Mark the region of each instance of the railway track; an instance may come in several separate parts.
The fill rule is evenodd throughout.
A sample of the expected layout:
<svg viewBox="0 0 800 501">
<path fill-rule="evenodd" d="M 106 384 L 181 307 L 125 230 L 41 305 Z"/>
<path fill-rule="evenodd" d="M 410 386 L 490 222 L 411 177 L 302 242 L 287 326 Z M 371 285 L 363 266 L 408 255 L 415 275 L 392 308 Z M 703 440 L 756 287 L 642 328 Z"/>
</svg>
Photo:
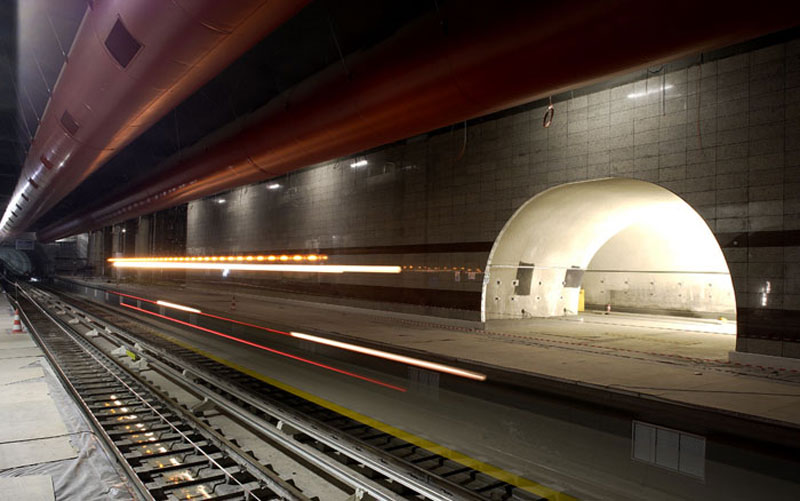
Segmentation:
<svg viewBox="0 0 800 501">
<path fill-rule="evenodd" d="M 245 458 L 241 450 L 192 415 L 179 409 L 154 387 L 137 378 L 128 370 L 84 338 L 78 335 L 56 317 L 28 297 L 20 299 L 19 304 L 23 318 L 62 380 L 81 406 L 97 432 L 110 447 L 141 498 L 159 500 L 182 499 L 270 500 L 281 499 L 305 500 L 310 499 L 268 470 Z"/>
<path fill-rule="evenodd" d="M 352 499 L 533 500 L 545 499 L 481 472 L 309 401 L 177 345 L 156 333 L 165 327 L 154 320 L 71 295 L 51 292 L 32 292 L 43 311 L 50 310 L 72 320 L 60 321 L 61 329 L 66 325 L 104 338 L 125 353 L 133 356 L 202 399 L 204 408 L 214 408 L 233 418 L 332 481 L 344 486 L 352 493 Z M 295 487 L 276 476 L 271 481 L 295 490 L 292 492 L 263 492 L 264 499 L 304 499 Z M 269 490 L 267 480 L 258 478 L 245 467 L 236 465 L 235 470 L 248 473 L 242 484 Z M 201 483 L 206 491 L 213 487 L 213 482 Z M 130 410 L 125 400 L 118 400 Z M 199 439 L 204 445 L 208 439 Z M 232 484 L 226 476 L 226 485 Z"/>
</svg>

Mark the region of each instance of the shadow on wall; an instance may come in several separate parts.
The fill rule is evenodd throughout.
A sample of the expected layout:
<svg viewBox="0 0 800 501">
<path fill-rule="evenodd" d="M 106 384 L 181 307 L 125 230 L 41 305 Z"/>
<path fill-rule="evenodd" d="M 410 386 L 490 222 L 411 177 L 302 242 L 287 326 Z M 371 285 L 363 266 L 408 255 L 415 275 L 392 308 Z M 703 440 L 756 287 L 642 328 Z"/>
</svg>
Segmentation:
<svg viewBox="0 0 800 501">
<path fill-rule="evenodd" d="M 639 312 L 696 316 L 735 316 L 735 296 L 727 263 L 715 237 L 701 216 L 677 195 L 658 185 L 633 179 L 609 178 L 561 185 L 542 192 L 523 204 L 505 225 L 495 242 L 488 260 L 482 294 L 482 320 L 572 315 L 578 313 L 580 292 L 584 289 L 586 308 L 604 308 L 609 305 L 614 309 Z"/>
</svg>

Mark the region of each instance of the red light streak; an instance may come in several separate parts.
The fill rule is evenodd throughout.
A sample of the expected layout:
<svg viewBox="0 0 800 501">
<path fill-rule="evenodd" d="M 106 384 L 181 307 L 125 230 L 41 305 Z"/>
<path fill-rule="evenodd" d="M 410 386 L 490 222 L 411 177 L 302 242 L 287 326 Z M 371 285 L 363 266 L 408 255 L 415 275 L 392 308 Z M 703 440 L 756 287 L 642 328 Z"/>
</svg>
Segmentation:
<svg viewBox="0 0 800 501">
<path fill-rule="evenodd" d="M 249 327 L 269 332 L 283 335 L 291 337 L 291 333 L 266 327 L 221 316 L 210 314 L 202 311 L 197 313 L 204 316 L 230 322 Z M 147 299 L 114 291 L 107 291 L 110 293 L 118 295 L 148 302 L 153 304 L 157 304 L 157 302 L 152 300 Z"/>
<path fill-rule="evenodd" d="M 408 365 L 417 366 L 440 372 L 444 372 L 471 379 L 482 381 L 486 379 L 486 375 L 445 365 L 422 360 L 358 346 L 300 333 L 287 332 L 225 317 L 198 311 L 196 314 L 245 326 L 306 341 L 327 344 L 343 349 L 390 360 Z M 157 302 L 142 298 L 114 292 L 116 294 L 146 301 L 157 304 Z M 204 329 L 190 324 L 185 324 L 194 328 Z M 183 323 L 170 317 L 165 318 Z M 145 313 L 151 313 L 143 309 Z"/>
<path fill-rule="evenodd" d="M 375 384 L 401 392 L 406 392 L 407 389 L 374 379 L 330 366 L 294 355 L 277 350 L 249 341 L 222 333 L 214 330 L 199 326 L 163 315 L 148 311 L 144 309 L 129 305 L 121 301 L 120 305 L 128 308 L 177 323 L 247 345 L 253 347 L 260 349 L 298 361 L 312 365 L 355 378 Z M 128 296 L 124 294 L 119 295 L 136 298 L 134 296 Z M 154 304 L 154 301 L 145 300 Z"/>
<path fill-rule="evenodd" d="M 109 292 L 116 295 L 130 298 L 147 302 L 154 304 L 156 304 L 156 301 L 136 296 L 122 293 L 114 291 L 107 291 Z"/>
<path fill-rule="evenodd" d="M 211 314 L 205 312 L 201 312 L 198 314 L 205 316 L 234 323 L 245 326 L 250 327 L 269 332 L 283 335 L 291 337 L 291 333 L 262 326 L 241 321 L 226 317 L 219 316 Z"/>
</svg>

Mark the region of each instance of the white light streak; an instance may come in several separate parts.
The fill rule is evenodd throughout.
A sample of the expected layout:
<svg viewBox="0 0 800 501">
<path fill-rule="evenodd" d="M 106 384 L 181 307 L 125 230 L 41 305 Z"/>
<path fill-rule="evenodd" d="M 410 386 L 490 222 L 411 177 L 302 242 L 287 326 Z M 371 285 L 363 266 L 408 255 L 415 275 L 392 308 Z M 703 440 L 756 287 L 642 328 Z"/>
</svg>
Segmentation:
<svg viewBox="0 0 800 501">
<path fill-rule="evenodd" d="M 302 333 L 296 332 L 290 332 L 291 336 L 297 338 L 346 350 L 364 354 L 426 369 L 450 374 L 479 381 L 485 381 L 487 377 L 483 374 L 424 360 L 360 346 Z"/>
<path fill-rule="evenodd" d="M 169 302 L 160 300 L 156 300 L 156 304 L 170 308 L 176 309 L 193 313 L 201 313 L 201 310 Z"/>
<path fill-rule="evenodd" d="M 363 159 L 350 164 L 351 169 L 352 168 L 356 168 L 368 165 L 368 161 L 365 159 Z"/>
<path fill-rule="evenodd" d="M 235 263 L 193 262 L 133 261 L 113 261 L 113 267 L 120 268 L 165 269 L 199 270 L 224 270 L 251 271 L 282 272 L 325 273 L 373 273 L 396 274 L 401 272 L 401 266 L 363 265 L 335 265 L 313 264 L 257 264 Z"/>
<path fill-rule="evenodd" d="M 281 184 L 275 183 L 268 185 L 268 189 L 273 190 L 279 189 L 281 186 Z"/>
</svg>

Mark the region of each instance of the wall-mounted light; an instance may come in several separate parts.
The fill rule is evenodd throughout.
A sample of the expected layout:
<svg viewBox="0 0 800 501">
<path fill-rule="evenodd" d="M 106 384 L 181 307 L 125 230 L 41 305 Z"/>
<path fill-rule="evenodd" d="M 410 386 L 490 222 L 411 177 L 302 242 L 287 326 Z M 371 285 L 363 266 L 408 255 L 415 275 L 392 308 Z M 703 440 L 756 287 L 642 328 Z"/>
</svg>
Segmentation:
<svg viewBox="0 0 800 501">
<path fill-rule="evenodd" d="M 363 160 L 360 160 L 350 164 L 351 169 L 352 168 L 356 168 L 361 167 L 368 165 L 368 161 L 365 159 L 361 159 Z"/>
<path fill-rule="evenodd" d="M 216 203 L 221 204 L 222 204 L 226 203 L 226 199 L 224 199 L 220 198 L 222 199 L 218 199 L 217 198 Z"/>
<path fill-rule="evenodd" d="M 668 84 L 664 86 L 659 86 L 655 88 L 647 90 L 648 91 L 628 94 L 627 97 L 631 99 L 634 99 L 656 93 L 673 88 L 674 87 Z"/>
<path fill-rule="evenodd" d="M 276 190 L 280 188 L 282 184 L 274 183 L 269 185 L 266 187 L 270 190 Z"/>
</svg>

